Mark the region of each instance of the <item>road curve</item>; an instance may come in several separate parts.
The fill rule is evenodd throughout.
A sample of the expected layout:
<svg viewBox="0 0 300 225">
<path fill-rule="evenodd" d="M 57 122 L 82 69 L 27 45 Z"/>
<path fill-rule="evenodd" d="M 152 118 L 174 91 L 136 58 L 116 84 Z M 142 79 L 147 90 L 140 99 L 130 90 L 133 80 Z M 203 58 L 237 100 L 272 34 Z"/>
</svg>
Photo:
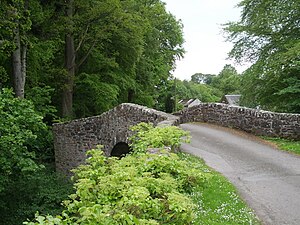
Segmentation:
<svg viewBox="0 0 300 225">
<path fill-rule="evenodd" d="M 236 187 L 243 198 L 256 213 L 264 225 L 300 225 L 300 157 L 295 155 L 280 151 L 267 144 L 253 136 L 227 128 L 219 127 L 206 124 L 196 123 L 194 124 L 182 124 L 181 127 L 185 130 L 190 131 L 192 136 L 191 143 L 187 144 L 182 144 L 182 150 L 189 153 L 199 156 L 205 160 L 207 164 L 227 177 Z"/>
</svg>

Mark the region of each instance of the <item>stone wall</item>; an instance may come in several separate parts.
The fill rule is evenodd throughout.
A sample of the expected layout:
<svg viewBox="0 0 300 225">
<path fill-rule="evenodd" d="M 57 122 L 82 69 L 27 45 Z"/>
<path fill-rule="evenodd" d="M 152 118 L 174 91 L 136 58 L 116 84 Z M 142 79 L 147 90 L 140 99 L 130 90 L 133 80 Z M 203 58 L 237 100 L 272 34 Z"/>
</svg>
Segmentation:
<svg viewBox="0 0 300 225">
<path fill-rule="evenodd" d="M 103 113 L 102 115 L 70 121 L 66 123 L 54 124 L 53 129 L 56 166 L 57 170 L 67 175 L 70 175 L 70 170 L 83 163 L 86 158 L 86 151 L 95 147 L 100 144 L 104 146 L 104 151 L 107 156 L 110 156 L 112 148 L 118 143 L 123 142 L 128 143 L 128 139 L 131 134 L 129 130 L 130 126 L 135 125 L 141 122 L 150 122 L 158 126 L 178 125 L 179 123 L 196 122 L 206 122 L 239 129 L 253 134 L 276 137 L 281 137 L 300 140 L 300 114 L 290 114 L 269 112 L 218 103 L 202 103 L 199 105 L 184 109 L 175 116 L 134 104 L 124 103 L 107 112 Z"/>
<path fill-rule="evenodd" d="M 70 174 L 70 170 L 83 163 L 86 158 L 86 151 L 95 147 L 100 144 L 104 146 L 105 155 L 109 156 L 114 145 L 120 142 L 124 142 L 128 143 L 128 138 L 130 135 L 129 127 L 137 124 L 141 122 L 150 122 L 156 125 L 162 126 L 169 125 L 179 125 L 179 118 L 175 116 L 134 104 L 124 103 L 107 112 L 97 116 L 75 120 L 66 123 L 54 124 L 53 128 L 54 138 L 54 144 L 56 165 L 56 169 L 64 174 Z"/>
<path fill-rule="evenodd" d="M 260 135 L 274 137 L 282 137 L 286 138 L 300 140 L 300 114 L 296 114 L 278 113 L 247 108 L 218 103 L 202 103 L 202 104 L 185 109 L 176 115 L 180 116 L 180 123 L 195 122 L 205 122 L 217 124 L 222 126 L 236 128 L 256 135 Z"/>
</svg>

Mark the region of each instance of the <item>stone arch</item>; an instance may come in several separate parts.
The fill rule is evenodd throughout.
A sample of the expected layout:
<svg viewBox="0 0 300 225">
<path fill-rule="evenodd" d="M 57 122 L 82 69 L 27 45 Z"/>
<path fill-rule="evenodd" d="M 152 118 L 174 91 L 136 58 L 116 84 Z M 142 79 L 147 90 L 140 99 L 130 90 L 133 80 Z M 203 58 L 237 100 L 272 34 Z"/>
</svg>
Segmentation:
<svg viewBox="0 0 300 225">
<path fill-rule="evenodd" d="M 117 145 L 116 143 L 112 149 L 110 156 L 121 157 L 131 152 L 131 149 L 129 145 L 125 142 L 118 142 Z"/>
<path fill-rule="evenodd" d="M 70 170 L 85 162 L 86 156 L 86 151 L 94 148 L 98 145 L 102 145 L 105 156 L 109 156 L 116 154 L 111 152 L 115 145 L 120 146 L 119 142 L 128 143 L 128 138 L 131 134 L 130 127 L 141 122 L 148 122 L 161 126 L 175 125 L 179 124 L 179 117 L 142 106 L 137 105 L 130 103 L 124 103 L 98 116 L 96 116 L 74 120 L 67 122 L 53 125 L 55 157 L 56 170 L 66 175 L 71 175 Z"/>
</svg>

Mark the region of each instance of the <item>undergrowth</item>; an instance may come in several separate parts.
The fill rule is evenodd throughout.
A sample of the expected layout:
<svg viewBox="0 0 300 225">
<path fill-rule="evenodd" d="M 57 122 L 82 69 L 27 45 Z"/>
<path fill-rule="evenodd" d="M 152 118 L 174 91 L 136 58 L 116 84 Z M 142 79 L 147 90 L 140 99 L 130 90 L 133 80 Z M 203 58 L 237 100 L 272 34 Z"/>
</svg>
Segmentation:
<svg viewBox="0 0 300 225">
<path fill-rule="evenodd" d="M 133 153 L 121 158 L 105 157 L 100 148 L 88 151 L 89 158 L 86 160 L 86 164 L 80 166 L 74 170 L 75 174 L 73 178 L 75 182 L 74 187 L 76 191 L 63 202 L 65 209 L 60 215 L 53 216 L 49 215 L 45 216 L 37 214 L 34 222 L 23 222 L 28 225 L 44 224 L 73 225 L 79 224 L 128 225 L 140 225 L 176 224 L 180 225 L 199 224 L 259 224 L 252 212 L 238 196 L 233 186 L 219 174 L 211 170 L 198 158 L 182 153 L 175 154 L 164 150 L 167 144 L 172 149 L 177 146 L 183 135 L 188 135 L 176 127 L 155 128 L 150 125 L 142 124 L 133 128 L 137 132 L 133 137 Z M 145 150 L 152 147 L 163 149 L 151 155 Z"/>
<path fill-rule="evenodd" d="M 294 153 L 300 155 L 300 141 L 291 140 L 280 138 L 262 137 L 263 139 L 268 141 L 276 145 L 279 149 Z"/>
</svg>

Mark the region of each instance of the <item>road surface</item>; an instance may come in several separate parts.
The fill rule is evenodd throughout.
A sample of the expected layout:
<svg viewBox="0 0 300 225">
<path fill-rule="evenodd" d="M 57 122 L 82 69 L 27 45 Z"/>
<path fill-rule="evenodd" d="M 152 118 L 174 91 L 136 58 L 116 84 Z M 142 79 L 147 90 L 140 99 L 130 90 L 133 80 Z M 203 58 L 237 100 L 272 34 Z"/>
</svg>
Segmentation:
<svg viewBox="0 0 300 225">
<path fill-rule="evenodd" d="M 181 124 L 182 128 L 191 132 L 192 139 L 190 144 L 182 144 L 182 150 L 189 153 L 199 156 L 204 159 L 209 166 L 220 172 L 228 178 L 236 187 L 243 198 L 256 213 L 264 225 L 300 225 L 300 157 L 295 155 L 280 151 L 265 143 L 260 139 L 248 134 L 230 129 L 206 124 L 196 123 L 194 124 Z"/>
</svg>

